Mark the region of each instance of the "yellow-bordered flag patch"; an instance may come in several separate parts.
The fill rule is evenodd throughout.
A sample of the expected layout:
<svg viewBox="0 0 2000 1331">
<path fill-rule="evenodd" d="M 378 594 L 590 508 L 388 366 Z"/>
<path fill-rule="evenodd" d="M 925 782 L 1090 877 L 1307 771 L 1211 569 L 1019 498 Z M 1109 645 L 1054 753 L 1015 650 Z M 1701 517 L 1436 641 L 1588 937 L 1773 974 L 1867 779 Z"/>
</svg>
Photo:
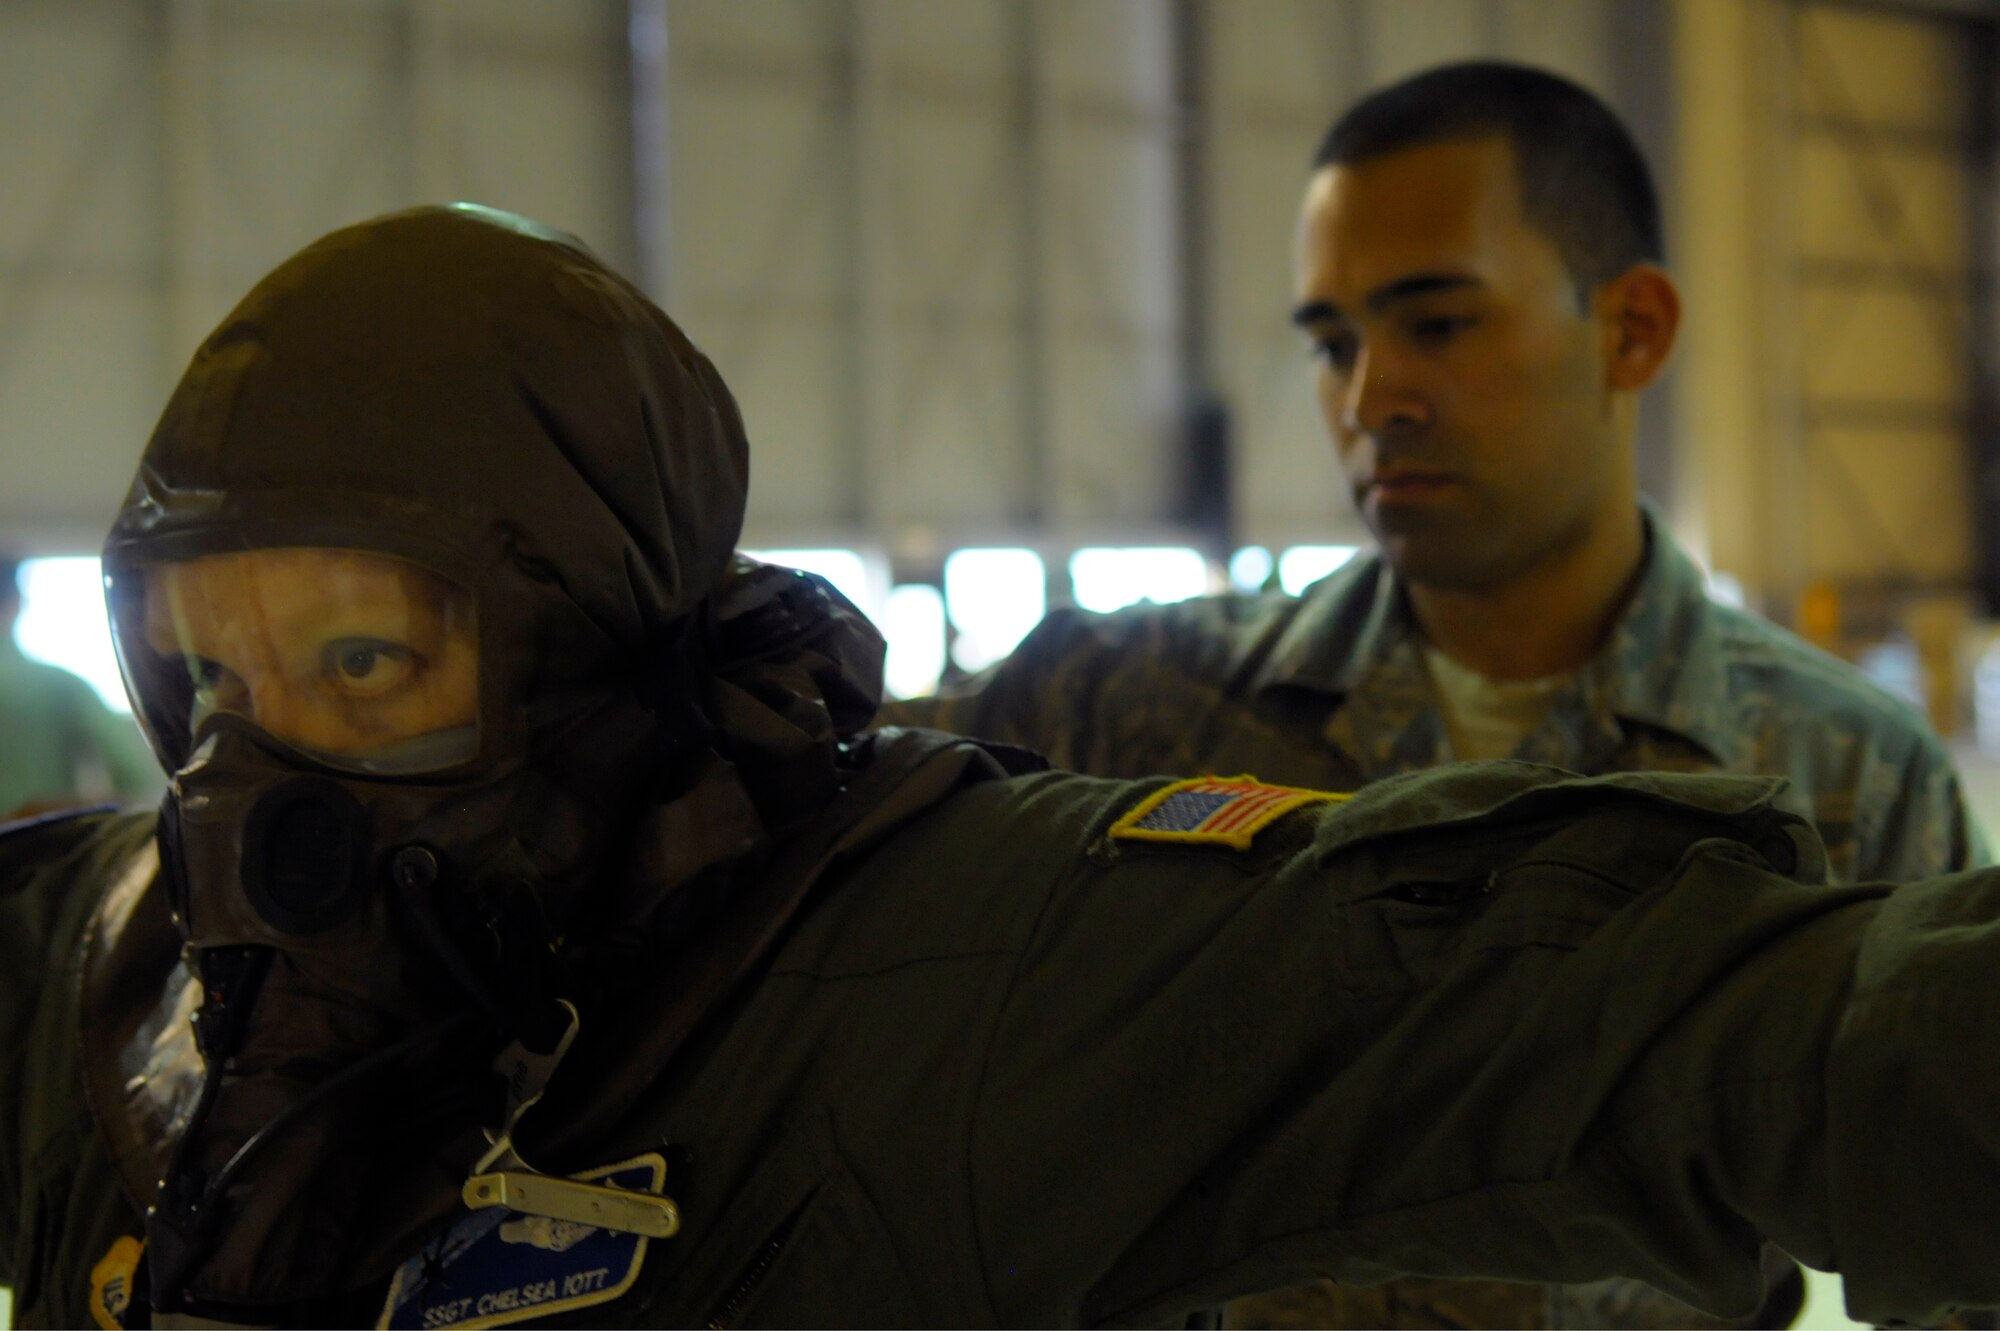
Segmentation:
<svg viewBox="0 0 2000 1331">
<path fill-rule="evenodd" d="M 1111 838 L 1224 845 L 1240 850 L 1249 849 L 1256 834 L 1293 810 L 1310 804 L 1346 800 L 1346 794 L 1264 784 L 1248 776 L 1226 778 L 1210 776 L 1180 781 L 1159 789 L 1123 816 L 1108 830 Z"/>
</svg>

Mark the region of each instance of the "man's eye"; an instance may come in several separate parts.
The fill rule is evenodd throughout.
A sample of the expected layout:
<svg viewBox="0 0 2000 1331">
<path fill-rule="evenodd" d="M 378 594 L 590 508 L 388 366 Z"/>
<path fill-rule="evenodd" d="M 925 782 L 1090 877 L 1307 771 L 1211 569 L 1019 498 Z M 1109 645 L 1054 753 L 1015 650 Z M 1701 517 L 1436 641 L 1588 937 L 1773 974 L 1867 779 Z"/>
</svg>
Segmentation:
<svg viewBox="0 0 2000 1331">
<path fill-rule="evenodd" d="M 1412 332 L 1418 341 L 1429 344 L 1436 344 L 1448 341 L 1458 334 L 1474 326 L 1478 320 L 1470 316 L 1438 316 L 1419 319 L 1412 324 Z"/>
<path fill-rule="evenodd" d="M 350 638 L 333 641 L 323 649 L 323 670 L 326 678 L 338 691 L 351 697 L 370 698 L 383 695 L 403 684 L 413 673 L 415 666 L 414 653 L 405 645 L 374 639 Z"/>
<path fill-rule="evenodd" d="M 1342 333 L 1316 338 L 1313 344 L 1314 354 L 1336 370 L 1346 371 L 1352 368 L 1358 353 L 1358 340 L 1351 334 Z"/>
</svg>

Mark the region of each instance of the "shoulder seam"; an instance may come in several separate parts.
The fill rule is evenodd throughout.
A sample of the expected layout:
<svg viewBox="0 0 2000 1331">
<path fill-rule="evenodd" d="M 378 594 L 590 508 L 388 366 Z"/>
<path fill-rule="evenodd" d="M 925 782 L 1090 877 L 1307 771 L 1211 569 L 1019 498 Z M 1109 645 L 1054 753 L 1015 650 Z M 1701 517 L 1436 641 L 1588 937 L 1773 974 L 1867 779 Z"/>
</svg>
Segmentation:
<svg viewBox="0 0 2000 1331">
<path fill-rule="evenodd" d="M 0 840 L 88 816 L 114 814 L 119 812 L 118 806 L 112 802 L 93 805 L 56 810 L 0 823 Z"/>
</svg>

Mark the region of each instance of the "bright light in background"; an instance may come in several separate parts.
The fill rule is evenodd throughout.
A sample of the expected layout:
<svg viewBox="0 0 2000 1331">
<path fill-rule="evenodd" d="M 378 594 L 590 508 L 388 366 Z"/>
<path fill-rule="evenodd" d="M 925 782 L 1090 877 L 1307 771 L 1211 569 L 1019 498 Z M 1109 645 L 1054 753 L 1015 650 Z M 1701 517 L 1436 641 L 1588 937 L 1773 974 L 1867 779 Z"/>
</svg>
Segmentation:
<svg viewBox="0 0 2000 1331">
<path fill-rule="evenodd" d="M 744 550 L 743 554 L 753 559 L 807 571 L 823 577 L 871 619 L 879 620 L 887 581 L 886 568 L 879 570 L 871 567 L 871 561 L 860 552 L 850 549 L 828 548 L 818 549 Z"/>
<path fill-rule="evenodd" d="M 14 631 L 15 641 L 25 656 L 68 669 L 91 684 L 109 707 L 122 714 L 130 711 L 111 641 L 104 599 L 100 562 L 96 557 L 60 557 L 25 560 L 20 567 L 22 609 Z"/>
<path fill-rule="evenodd" d="M 1344 565 L 1358 553 L 1358 547 L 1347 545 L 1330 546 L 1296 546 L 1286 549 L 1279 557 L 1277 563 L 1280 585 L 1287 594 L 1295 596 L 1302 594 L 1306 588 Z"/>
<path fill-rule="evenodd" d="M 1237 550 L 1230 558 L 1228 569 L 1229 580 L 1232 587 L 1239 591 L 1250 592 L 1260 591 L 1269 580 L 1275 567 L 1274 557 L 1268 547 L 1252 546 Z"/>
<path fill-rule="evenodd" d="M 946 663 L 946 614 L 943 594 L 936 588 L 922 583 L 893 587 L 886 598 L 879 624 L 887 643 L 884 670 L 885 689 L 895 698 L 923 697 L 936 691 Z"/>
<path fill-rule="evenodd" d="M 1903 699 L 1921 712 L 1927 708 L 1927 683 L 1921 658 L 1914 643 L 1907 635 L 1898 634 L 1859 651 L 1855 660 L 1856 666 L 1874 682 Z"/>
<path fill-rule="evenodd" d="M 1042 618 L 1046 608 L 1046 573 L 1042 559 L 1033 550 L 1013 548 L 962 549 L 946 558 L 943 575 L 944 595 L 948 615 L 959 634 L 952 647 L 952 658 L 963 670 L 977 671 L 1005 657 Z"/>
<path fill-rule="evenodd" d="M 1072 555 L 1069 564 L 1075 603 L 1084 610 L 1108 613 L 1143 601 L 1166 605 L 1205 593 L 1208 585 L 1207 564 L 1199 552 L 1191 548 L 1172 547 L 1081 548 Z"/>
<path fill-rule="evenodd" d="M 1744 587 L 1739 577 L 1723 572 L 1712 572 L 1706 575 L 1706 585 L 1709 599 L 1723 605 L 1740 610 L 1746 608 L 1746 596 Z"/>
</svg>

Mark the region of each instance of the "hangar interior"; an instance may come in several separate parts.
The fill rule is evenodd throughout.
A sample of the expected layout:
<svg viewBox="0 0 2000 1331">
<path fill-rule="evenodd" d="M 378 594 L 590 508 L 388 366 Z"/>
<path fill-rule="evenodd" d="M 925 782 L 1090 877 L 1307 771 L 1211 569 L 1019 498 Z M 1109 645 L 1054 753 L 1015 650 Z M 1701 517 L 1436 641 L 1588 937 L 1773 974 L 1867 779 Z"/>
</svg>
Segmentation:
<svg viewBox="0 0 2000 1331">
<path fill-rule="evenodd" d="M 1367 540 L 1331 464 L 1303 339 L 1289 324 L 1292 228 L 1311 150 L 1336 110 L 1366 89 L 1440 60 L 1491 55 L 1547 65 L 1601 92 L 1637 132 L 1657 170 L 1688 315 L 1673 371 L 1649 396 L 1640 449 L 1647 490 L 1712 574 L 1714 592 L 1767 614 L 1904 690 L 1961 749 L 1985 816 L 2000 829 L 2000 770 L 1973 741 L 2000 752 L 2000 136 L 2000 4 L 1976 0 L 416 0 L 8 0 L 0 15 L 0 407 L 0 545 L 29 558 L 21 643 L 117 693 L 90 561 L 169 387 L 204 333 L 271 264 L 328 228 L 417 202 L 475 199 L 565 227 L 641 282 L 713 358 L 740 398 L 753 442 L 753 499 L 743 546 L 826 573 L 890 630 L 892 689 L 907 695 L 999 656 L 1053 603 L 1099 609 L 1275 581 L 1294 593 Z"/>
</svg>

